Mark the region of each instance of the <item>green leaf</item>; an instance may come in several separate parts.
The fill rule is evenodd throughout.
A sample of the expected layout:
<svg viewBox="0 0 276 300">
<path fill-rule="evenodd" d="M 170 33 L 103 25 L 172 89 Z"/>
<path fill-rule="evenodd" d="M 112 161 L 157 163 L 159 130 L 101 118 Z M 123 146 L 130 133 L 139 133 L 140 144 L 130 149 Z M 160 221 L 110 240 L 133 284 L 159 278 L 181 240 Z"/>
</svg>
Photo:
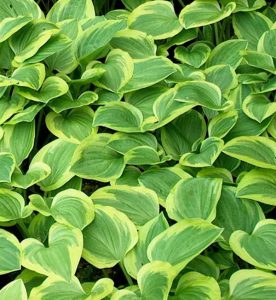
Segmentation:
<svg viewBox="0 0 276 300">
<path fill-rule="evenodd" d="M 94 218 L 94 207 L 93 203 L 89 197 L 85 194 L 83 192 L 72 189 L 67 189 L 57 194 L 53 199 L 51 206 L 51 214 L 56 221 L 62 224 L 75 227 L 81 229 L 81 230 L 91 223 Z"/>
<path fill-rule="evenodd" d="M 229 133 L 229 132 L 235 125 L 238 119 L 238 114 L 236 110 L 229 110 L 231 111 L 219 113 L 219 114 L 210 120 L 208 127 L 208 131 L 210 138 L 211 136 L 215 137 L 222 138 Z"/>
<path fill-rule="evenodd" d="M 76 56 L 79 61 L 88 60 L 95 58 L 97 56 L 97 52 L 107 45 L 111 40 L 116 33 L 117 32 L 125 27 L 124 21 L 114 20 L 107 20 L 96 24 L 83 32 L 79 37 L 77 41 L 76 52 Z"/>
<path fill-rule="evenodd" d="M 237 190 L 237 197 L 254 200 L 263 203 L 270 205 L 276 205 L 276 175 L 276 171 L 272 170 L 258 169 L 253 169 L 244 175 L 238 183 Z"/>
<path fill-rule="evenodd" d="M 51 171 L 50 175 L 38 183 L 42 190 L 46 191 L 50 191 L 56 189 L 60 187 L 70 180 L 74 175 L 70 170 L 72 163 L 72 157 L 77 147 L 77 145 L 64 141 L 56 139 L 39 150 L 34 157 L 31 163 L 30 168 L 36 163 L 45 163 L 50 167 Z"/>
<path fill-rule="evenodd" d="M 218 178 L 188 178 L 178 182 L 170 193 L 167 199 L 166 204 L 166 210 L 170 218 L 177 221 L 180 221 L 184 219 L 194 218 L 198 218 L 206 220 L 211 222 L 215 219 L 216 215 L 216 207 L 219 200 L 221 194 L 222 184 L 222 180 Z"/>
<path fill-rule="evenodd" d="M 93 126 L 103 126 L 115 130 L 126 132 L 137 132 L 141 131 L 141 126 L 143 121 L 143 117 L 141 112 L 137 108 L 132 105 L 125 102 L 112 102 L 97 109 L 94 117 Z"/>
<path fill-rule="evenodd" d="M 0 124 L 6 123 L 7 120 L 24 107 L 25 103 L 25 99 L 17 94 L 15 93 L 14 92 L 10 98 L 4 97 L 1 98 L 0 103 Z"/>
<path fill-rule="evenodd" d="M 249 297 L 253 300 L 266 299 L 272 300 L 275 296 L 276 290 L 276 277 L 274 274 L 260 270 L 248 269 L 243 269 L 245 270 L 240 270 L 234 273 L 231 277 L 229 281 L 229 300 L 241 300 L 245 299 Z"/>
<path fill-rule="evenodd" d="M 120 31 L 115 34 L 110 43 L 111 46 L 116 49 L 120 49 L 126 52 L 134 59 L 141 59 L 149 57 L 156 55 L 156 46 L 152 37 L 143 32 L 136 30 L 129 29 L 125 29 Z"/>
<path fill-rule="evenodd" d="M 31 17 L 34 19 L 39 19 L 44 17 L 44 16 L 41 10 L 36 2 L 32 0 L 26 0 L 22 1 L 16 0 L 8 0 L 0 3 L 0 20 L 11 17 L 26 16 Z"/>
<path fill-rule="evenodd" d="M 21 246 L 17 238 L 11 233 L 5 230 L 1 229 L 0 230 L 0 240 L 1 244 L 0 253 L 0 275 L 6 274 L 21 269 Z M 3 290 L 0 290 L 0 299 L 4 300 L 8 298 L 3 298 Z"/>
<path fill-rule="evenodd" d="M 187 64 L 196 68 L 198 68 L 203 65 L 206 61 L 211 51 L 211 50 L 207 44 L 200 42 L 191 45 L 186 48 L 182 46 L 179 46 L 175 48 L 174 57 L 178 60 L 183 64 Z"/>
<path fill-rule="evenodd" d="M 134 62 L 134 66 L 133 75 L 129 82 L 123 87 L 121 91 L 125 93 L 128 92 L 137 90 L 151 86 L 161 81 L 176 71 L 175 67 L 172 62 L 168 59 L 164 57 L 160 56 L 154 56 L 143 59 L 137 59 L 133 60 Z"/>
<path fill-rule="evenodd" d="M 256 136 L 242 136 L 233 139 L 226 144 L 223 149 L 223 152 L 230 156 L 241 160 L 251 164 L 255 166 L 265 168 L 272 169 L 276 169 L 276 159 L 275 155 L 276 143 L 272 140 L 268 138 L 264 137 Z"/>
<path fill-rule="evenodd" d="M 200 299 L 204 299 L 221 300 L 221 295 L 220 288 L 217 282 L 214 278 L 203 275 L 197 272 L 188 272 L 181 277 L 178 282 L 174 298 L 177 299 L 185 299 L 189 300 Z"/>
<path fill-rule="evenodd" d="M 0 43 L 4 42 L 6 40 L 12 36 L 15 33 L 31 21 L 31 17 L 25 16 L 19 16 L 17 17 L 8 17 L 0 21 Z"/>
<path fill-rule="evenodd" d="M 198 255 L 207 247 L 215 241 L 221 234 L 222 230 L 206 221 L 202 220 L 183 220 L 171 226 L 165 231 L 154 238 L 150 244 L 147 251 L 148 257 L 150 261 L 158 260 L 167 262 L 171 264 L 177 272 L 181 271 L 187 264 L 191 260 Z"/>
<path fill-rule="evenodd" d="M 224 228 L 222 236 L 227 244 L 232 233 L 237 230 L 242 230 L 246 232 L 251 233 L 256 225 L 259 221 L 265 218 L 261 208 L 256 202 L 245 199 L 240 199 L 236 197 L 236 187 L 224 186 L 222 189 L 222 193 L 217 205 L 217 213 L 216 218 L 214 222 L 217 226 Z"/>
<path fill-rule="evenodd" d="M 162 212 L 158 217 L 153 218 L 148 222 L 139 228 L 138 235 L 138 241 L 134 248 L 129 251 L 126 255 L 124 259 L 124 265 L 127 271 L 133 278 L 137 279 L 137 275 L 142 266 L 150 262 L 147 256 L 147 250 L 148 246 L 153 239 L 155 237 L 169 227 L 168 223 Z"/>
<path fill-rule="evenodd" d="M 35 91 L 27 88 L 18 88 L 18 93 L 24 97 L 33 101 L 45 103 L 47 103 L 51 100 L 55 98 L 57 98 L 67 93 L 69 88 L 66 82 L 62 79 L 56 76 L 51 76 L 46 78 L 46 79 L 43 83 L 39 91 Z"/>
<path fill-rule="evenodd" d="M 147 170 L 140 175 L 138 179 L 139 183 L 144 186 L 155 191 L 157 193 L 161 205 L 165 206 L 166 200 L 170 192 L 178 182 L 182 179 L 186 179 L 192 177 L 184 171 L 177 165 L 173 167 L 161 168 L 152 168 Z"/>
<path fill-rule="evenodd" d="M 93 110 L 87 106 L 83 106 L 85 107 L 76 108 L 66 112 L 64 115 L 53 112 L 50 112 L 46 117 L 45 121 L 46 125 L 50 132 L 62 140 L 77 144 L 78 144 L 83 140 L 88 137 L 94 132 L 92 126 L 94 114 Z"/>
<path fill-rule="evenodd" d="M 0 175 L 0 183 L 10 183 L 12 174 L 15 168 L 15 163 L 14 156 L 11 154 L 13 153 L 5 152 L 0 152 L 0 164 L 1 168 Z"/>
<path fill-rule="evenodd" d="M 48 13 L 47 15 L 47 19 L 54 23 L 70 19 L 83 20 L 81 19 L 91 18 L 95 17 L 94 7 L 92 1 L 88 0 L 59 0 L 53 5 L 51 9 Z"/>
<path fill-rule="evenodd" d="M 159 261 L 155 261 L 145 265 L 139 270 L 137 278 L 138 284 L 140 288 L 142 298 L 166 300 L 167 299 L 174 279 L 176 274 L 169 263 Z"/>
<path fill-rule="evenodd" d="M 273 57 L 267 54 L 258 52 L 256 51 L 245 51 L 243 55 L 243 57 L 247 64 L 251 66 L 265 70 L 272 73 L 272 74 L 276 74 L 275 68 L 276 69 L 275 63 Z"/>
<path fill-rule="evenodd" d="M 215 23 L 229 16 L 234 10 L 236 6 L 235 2 L 229 2 L 225 7 L 221 8 L 218 2 L 209 0 L 205 1 L 206 0 L 199 0 L 185 6 L 182 10 L 179 16 L 180 23 L 185 29 L 194 28 L 202 26 L 206 26 L 206 25 Z"/>
<path fill-rule="evenodd" d="M 79 229 L 73 228 L 57 223 L 56 223 L 51 226 L 49 233 L 49 239 L 47 248 L 38 240 L 31 238 L 23 240 L 21 244 L 23 251 L 22 265 L 25 267 L 38 273 L 69 281 L 72 279 L 77 268 L 81 255 L 83 243 L 82 233 Z"/>
<path fill-rule="evenodd" d="M 274 29 L 264 32 L 264 33 L 259 40 L 257 49 L 259 52 L 263 52 L 275 58 L 276 58 L 276 51 L 275 44 L 276 34 L 276 30 L 274 27 Z"/>
<path fill-rule="evenodd" d="M 209 137 L 203 141 L 200 148 L 199 153 L 187 153 L 181 156 L 180 160 L 180 164 L 187 166 L 194 167 L 203 167 L 212 166 L 213 164 L 220 154 L 223 148 L 224 143 L 222 139 L 215 137 Z"/>
<path fill-rule="evenodd" d="M 248 40 L 248 50 L 256 50 L 259 40 L 264 32 L 268 31 L 272 25 L 272 22 L 265 15 L 258 12 L 242 12 L 234 14 L 233 19 L 233 25 L 236 36 L 240 39 Z"/>
<path fill-rule="evenodd" d="M 94 83 L 96 85 L 114 92 L 117 92 L 126 85 L 133 75 L 133 71 L 134 67 L 133 61 L 128 53 L 119 49 L 115 49 L 110 51 L 106 59 L 105 64 L 96 65 L 96 67 L 100 66 L 100 68 L 103 68 L 104 72 L 100 79 Z"/>
<path fill-rule="evenodd" d="M 240 64 L 242 60 L 242 55 L 241 51 L 246 50 L 247 48 L 248 43 L 246 40 L 238 39 L 231 39 L 233 40 L 228 40 L 221 43 L 216 46 L 212 51 L 206 63 L 206 66 L 209 67 L 222 64 L 229 65 L 233 68 L 236 69 Z"/>
<path fill-rule="evenodd" d="M 270 100 L 265 96 L 261 94 L 256 94 L 254 95 L 250 95 L 244 100 L 243 105 L 243 110 L 246 115 L 252 119 L 253 119 L 260 123 L 267 118 L 268 118 L 273 115 L 276 111 L 276 103 L 274 102 L 270 102 Z"/>
<path fill-rule="evenodd" d="M 26 59 L 30 58 L 37 53 L 37 52 L 50 38 L 54 34 L 58 33 L 59 31 L 58 27 L 52 23 L 46 21 L 42 19 L 36 20 L 31 22 L 26 25 L 21 29 L 11 36 L 10 43 L 10 45 L 15 54 L 14 61 L 17 64 L 23 63 Z"/>
<path fill-rule="evenodd" d="M 138 30 L 146 33 L 151 36 L 155 39 L 165 39 L 173 36 L 180 32 L 182 28 L 174 11 L 173 5 L 171 3 L 163 1 L 157 1 L 151 2 L 151 1 L 143 4 L 134 9 L 128 18 L 128 28 Z"/>
<path fill-rule="evenodd" d="M 35 184 L 36 184 L 49 176 L 51 172 L 51 169 L 47 164 L 40 162 L 36 163 L 33 163 L 30 167 L 28 171 L 24 174 L 19 170 L 15 170 L 13 174 L 12 175 L 11 181 L 13 186 L 25 189 Z"/>
<path fill-rule="evenodd" d="M 271 219 L 266 219 L 259 222 L 254 229 L 252 234 L 245 232 L 241 230 L 236 231 L 231 235 L 230 240 L 230 245 L 236 255 L 240 257 L 245 261 L 259 268 L 270 270 L 276 270 L 276 262 L 274 253 L 276 252 L 275 246 L 276 236 L 275 231 L 276 225 L 276 221 Z"/>
<path fill-rule="evenodd" d="M 110 137 L 105 135 L 99 135 L 87 139 L 79 145 L 76 151 L 73 164 L 71 168 L 71 172 L 76 175 L 82 178 L 97 180 L 103 182 L 107 182 L 116 179 L 120 177 L 124 169 L 125 165 L 123 155 L 122 155 L 111 149 L 107 145 Z"/>
<path fill-rule="evenodd" d="M 186 113 L 180 116 L 165 126 L 161 128 L 161 137 L 162 145 L 167 154 L 171 155 L 174 160 L 179 160 L 181 156 L 185 153 L 189 152 L 197 148 L 198 144 L 203 140 L 206 134 L 206 126 L 204 118 L 201 114 L 194 110 L 191 110 Z"/>
<path fill-rule="evenodd" d="M 0 152 L 11 152 L 15 159 L 17 166 L 21 165 L 24 159 L 28 157 L 32 149 L 34 144 L 35 134 L 35 123 L 33 122 L 25 123 L 27 122 L 24 122 L 13 125 L 6 125 L 3 127 L 4 131 L 4 135 L 0 142 Z"/>
<path fill-rule="evenodd" d="M 137 232 L 134 224 L 130 221 L 126 215 L 111 207 L 107 206 L 96 205 L 95 218 L 93 222 L 83 230 L 84 240 L 83 258 L 93 265 L 98 268 L 107 268 L 112 267 L 121 261 L 122 261 L 127 252 L 133 248 L 137 242 L 138 238 Z"/>
<path fill-rule="evenodd" d="M 106 206 L 114 207 L 119 211 L 126 214 L 128 217 L 135 225 L 140 226 L 144 225 L 144 224 L 159 215 L 159 205 L 157 196 L 155 192 L 151 190 L 144 187 L 134 187 L 123 185 L 119 185 L 117 186 L 110 186 L 101 188 L 94 192 L 91 196 L 91 198 L 95 204 Z"/>
<path fill-rule="evenodd" d="M 23 300 L 27 300 L 27 293 L 24 285 L 22 280 L 20 279 L 18 279 L 11 282 L 5 286 L 0 290 L 0 300 L 12 299 Z"/>
</svg>

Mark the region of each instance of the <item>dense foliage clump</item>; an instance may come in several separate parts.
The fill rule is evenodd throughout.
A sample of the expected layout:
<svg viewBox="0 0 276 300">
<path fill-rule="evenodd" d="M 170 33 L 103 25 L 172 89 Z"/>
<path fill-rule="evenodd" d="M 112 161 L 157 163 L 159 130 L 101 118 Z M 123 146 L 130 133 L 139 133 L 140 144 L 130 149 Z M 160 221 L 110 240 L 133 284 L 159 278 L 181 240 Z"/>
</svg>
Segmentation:
<svg viewBox="0 0 276 300">
<path fill-rule="evenodd" d="M 0 300 L 78 299 L 145 300 L 193 300 L 200 299 L 263 300 L 276 299 L 276 221 L 273 216 L 276 199 L 276 67 L 276 9 L 272 2 L 260 0 L 149 1 L 145 0 L 102 1 L 80 0 L 36 1 L 30 0 L 0 0 Z"/>
</svg>

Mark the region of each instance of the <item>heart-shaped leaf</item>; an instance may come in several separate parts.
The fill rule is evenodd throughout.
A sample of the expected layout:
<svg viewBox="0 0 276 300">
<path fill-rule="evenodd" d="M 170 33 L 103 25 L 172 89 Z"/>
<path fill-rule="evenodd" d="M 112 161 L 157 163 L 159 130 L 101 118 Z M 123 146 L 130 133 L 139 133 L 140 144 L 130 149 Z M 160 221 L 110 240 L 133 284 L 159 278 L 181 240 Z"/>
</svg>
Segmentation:
<svg viewBox="0 0 276 300">
<path fill-rule="evenodd" d="M 14 155 L 13 157 L 12 153 L 6 152 L 1 152 L 0 155 L 0 164 L 1 168 L 0 175 L 0 183 L 4 182 L 5 183 L 10 183 L 12 174 L 15 168 L 15 164 Z"/>
<path fill-rule="evenodd" d="M 22 265 L 27 268 L 36 272 L 55 278 L 60 278 L 70 282 L 74 275 L 81 257 L 83 242 L 82 232 L 78 229 L 69 227 L 61 224 L 55 223 L 50 227 L 49 236 L 48 247 L 46 247 L 36 239 L 30 238 L 23 240 L 21 244 L 23 251 Z"/>
<path fill-rule="evenodd" d="M 245 261 L 259 268 L 270 270 L 276 270 L 276 261 L 275 257 L 276 245 L 276 235 L 275 231 L 276 225 L 276 221 L 272 219 L 266 219 L 259 222 L 256 226 L 252 234 L 245 232 L 241 230 L 235 231 L 231 236 L 229 242 L 231 247 L 236 255 L 240 257 Z"/>
<path fill-rule="evenodd" d="M 106 268 L 111 267 L 122 261 L 128 251 L 132 249 L 135 245 L 137 243 L 138 237 L 137 231 L 135 226 L 126 215 L 120 212 L 116 209 L 109 206 L 96 205 L 95 218 L 93 222 L 85 228 L 83 232 L 84 238 L 83 258 L 98 268 Z"/>
</svg>

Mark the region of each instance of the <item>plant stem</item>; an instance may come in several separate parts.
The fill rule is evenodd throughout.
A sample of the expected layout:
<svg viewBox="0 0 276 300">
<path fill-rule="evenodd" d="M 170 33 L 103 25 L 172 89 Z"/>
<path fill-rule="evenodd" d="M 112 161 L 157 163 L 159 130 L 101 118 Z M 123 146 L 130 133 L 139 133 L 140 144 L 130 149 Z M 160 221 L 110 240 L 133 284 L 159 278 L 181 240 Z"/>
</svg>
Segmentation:
<svg viewBox="0 0 276 300">
<path fill-rule="evenodd" d="M 215 42 L 217 46 L 220 42 L 219 39 L 220 41 L 219 36 L 218 29 L 218 25 L 216 22 L 214 25 L 215 38 Z"/>
<path fill-rule="evenodd" d="M 30 235 L 28 229 L 23 220 L 22 221 L 21 219 L 17 221 L 17 226 L 19 230 L 25 239 L 26 238 L 30 237 Z"/>
<path fill-rule="evenodd" d="M 129 274 L 127 272 L 123 264 L 123 262 L 120 262 L 119 265 L 124 274 L 125 277 L 127 281 L 130 286 L 133 285 L 133 281 Z"/>
</svg>

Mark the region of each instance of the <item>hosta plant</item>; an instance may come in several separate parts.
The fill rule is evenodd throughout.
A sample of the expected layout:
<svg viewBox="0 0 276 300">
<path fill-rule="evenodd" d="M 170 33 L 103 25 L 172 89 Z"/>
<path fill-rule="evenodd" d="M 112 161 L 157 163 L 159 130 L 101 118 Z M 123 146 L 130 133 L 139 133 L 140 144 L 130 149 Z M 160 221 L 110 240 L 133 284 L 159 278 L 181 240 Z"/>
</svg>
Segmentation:
<svg viewBox="0 0 276 300">
<path fill-rule="evenodd" d="M 119 1 L 61 0 L 56 1 L 0 0 L 0 300 L 63 300 L 139 300 L 206 300 L 276 300 L 276 221 L 273 216 L 276 199 L 276 11 L 274 1 L 252 0 L 227 1 L 223 0 L 170 1 L 126 0 Z"/>
</svg>

